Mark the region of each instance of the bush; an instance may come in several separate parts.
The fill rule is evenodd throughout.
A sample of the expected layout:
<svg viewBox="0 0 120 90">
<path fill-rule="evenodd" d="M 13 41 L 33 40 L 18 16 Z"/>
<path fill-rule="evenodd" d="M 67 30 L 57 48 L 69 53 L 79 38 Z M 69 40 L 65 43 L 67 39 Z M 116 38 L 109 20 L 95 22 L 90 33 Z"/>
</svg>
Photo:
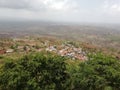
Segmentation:
<svg viewBox="0 0 120 90">
<path fill-rule="evenodd" d="M 65 58 L 63 57 L 58 56 L 50 54 L 50 53 L 46 55 L 47 54 L 37 53 L 39 54 L 35 54 L 29 55 L 24 57 L 16 63 L 12 62 L 7 63 L 5 64 L 1 74 L 0 77 L 0 85 L 2 90 L 71 90 L 71 78 L 69 72 L 67 72 L 66 64 L 65 62 Z"/>
<path fill-rule="evenodd" d="M 42 53 L 44 52 L 40 53 L 32 54 L 25 56 L 17 62 L 16 63 L 11 61 L 7 62 L 2 69 L 2 70 L 0 74 L 0 90 L 120 90 L 120 61 L 108 56 L 102 55 L 104 54 L 99 54 L 89 55 L 89 60 L 81 63 L 76 60 L 72 61 L 60 56 L 55 55 L 47 52 L 48 53 Z"/>
<path fill-rule="evenodd" d="M 0 54 L 0 59 L 3 59 L 5 57 L 1 55 Z"/>
<path fill-rule="evenodd" d="M 77 71 L 75 77 L 74 75 L 75 79 L 75 88 L 78 90 L 120 90 L 120 61 L 117 60 L 111 57 L 100 54 L 98 54 L 90 56 L 89 61 L 82 63 L 79 65 L 80 67 L 79 71 Z"/>
</svg>

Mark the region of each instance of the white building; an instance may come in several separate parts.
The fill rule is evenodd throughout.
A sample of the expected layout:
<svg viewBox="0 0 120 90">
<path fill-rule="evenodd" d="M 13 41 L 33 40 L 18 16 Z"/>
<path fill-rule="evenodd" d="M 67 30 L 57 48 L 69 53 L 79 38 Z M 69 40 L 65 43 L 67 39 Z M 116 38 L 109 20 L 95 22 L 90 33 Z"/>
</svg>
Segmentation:
<svg viewBox="0 0 120 90">
<path fill-rule="evenodd" d="M 11 53 L 15 51 L 13 49 L 9 49 L 5 51 L 7 52 L 5 53 Z"/>
</svg>

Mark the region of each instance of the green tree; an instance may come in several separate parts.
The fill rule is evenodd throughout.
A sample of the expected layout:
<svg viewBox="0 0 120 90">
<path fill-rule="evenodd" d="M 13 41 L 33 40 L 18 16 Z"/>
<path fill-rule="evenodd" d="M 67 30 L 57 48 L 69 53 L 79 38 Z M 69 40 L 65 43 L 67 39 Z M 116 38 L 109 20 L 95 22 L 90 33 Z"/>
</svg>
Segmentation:
<svg viewBox="0 0 120 90">
<path fill-rule="evenodd" d="M 46 54 L 42 53 L 36 53 L 38 54 L 34 54 L 28 55 L 19 60 L 19 62 L 15 63 L 14 62 L 10 62 L 5 64 L 2 71 L 0 75 L 0 86 L 2 90 L 71 90 L 71 78 L 69 72 L 68 73 L 66 66 L 65 59 L 66 58 L 55 55 L 53 55 L 49 53 Z"/>
<path fill-rule="evenodd" d="M 74 75 L 75 79 L 75 88 L 79 90 L 120 90 L 120 61 L 117 60 L 111 57 L 103 55 L 104 54 L 94 54 L 96 55 L 92 55 L 89 57 L 89 61 L 85 62 L 80 64 L 80 68 L 78 72 L 77 70 L 75 77 Z"/>
</svg>

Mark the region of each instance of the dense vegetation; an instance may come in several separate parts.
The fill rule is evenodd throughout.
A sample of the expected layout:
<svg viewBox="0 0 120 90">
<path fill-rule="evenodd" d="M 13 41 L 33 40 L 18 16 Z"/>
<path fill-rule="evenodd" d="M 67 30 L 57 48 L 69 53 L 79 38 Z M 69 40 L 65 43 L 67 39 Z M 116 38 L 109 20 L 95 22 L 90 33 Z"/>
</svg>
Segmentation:
<svg viewBox="0 0 120 90">
<path fill-rule="evenodd" d="M 89 57 L 89 61 L 82 63 L 79 65 L 79 69 L 76 74 L 75 77 L 75 88 L 78 88 L 78 90 L 120 90 L 120 61 L 118 61 L 111 57 L 105 56 L 101 54 L 95 54 L 97 55 L 93 55 Z"/>
<path fill-rule="evenodd" d="M 120 90 L 120 61 L 108 56 L 106 56 L 102 54 L 98 54 L 88 55 L 89 56 L 89 60 L 84 62 L 77 62 L 77 60 L 73 61 L 68 59 L 68 58 L 63 57 L 49 53 L 35 53 L 37 54 L 32 54 L 25 56 L 16 62 L 13 62 L 13 61 L 5 63 L 5 64 L 2 68 L 0 74 L 0 89 L 3 90 Z"/>
</svg>

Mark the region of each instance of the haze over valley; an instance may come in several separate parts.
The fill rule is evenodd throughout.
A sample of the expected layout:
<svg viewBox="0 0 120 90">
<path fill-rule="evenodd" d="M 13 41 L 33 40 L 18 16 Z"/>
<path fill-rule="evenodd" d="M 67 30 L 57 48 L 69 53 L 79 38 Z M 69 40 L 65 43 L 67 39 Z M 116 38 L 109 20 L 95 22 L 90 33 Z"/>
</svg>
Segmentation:
<svg viewBox="0 0 120 90">
<path fill-rule="evenodd" d="M 120 90 L 120 0 L 0 0 L 0 90 Z"/>
</svg>

